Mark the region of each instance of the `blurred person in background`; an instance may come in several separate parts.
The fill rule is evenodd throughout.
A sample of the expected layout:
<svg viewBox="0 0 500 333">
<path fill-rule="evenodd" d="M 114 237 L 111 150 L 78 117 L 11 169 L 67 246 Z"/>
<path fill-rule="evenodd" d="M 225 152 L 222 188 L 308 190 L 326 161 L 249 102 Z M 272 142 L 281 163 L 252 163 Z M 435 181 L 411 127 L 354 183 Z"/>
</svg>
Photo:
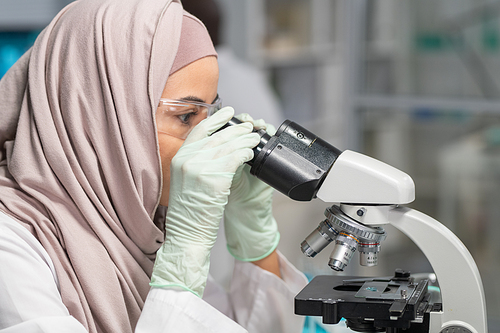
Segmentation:
<svg viewBox="0 0 500 333">
<path fill-rule="evenodd" d="M 217 132 L 234 114 L 233 107 L 222 108 L 217 87 L 218 74 L 217 55 L 206 29 L 200 21 L 183 10 L 181 2 L 165 0 L 79 0 L 65 7 L 38 37 L 34 45 L 0 80 L 0 270 L 0 332 L 247 332 L 302 332 L 303 318 L 293 315 L 293 297 L 308 281 L 276 249 L 280 237 L 271 209 L 272 189 L 249 174 L 243 163 L 251 159 L 260 137 L 251 130 L 261 127 L 273 132 L 274 127 L 247 115 L 240 116 L 244 123 Z M 208 274 L 211 251 L 223 217 L 228 250 L 236 259 L 232 283 L 228 292 L 213 283 Z"/>
</svg>

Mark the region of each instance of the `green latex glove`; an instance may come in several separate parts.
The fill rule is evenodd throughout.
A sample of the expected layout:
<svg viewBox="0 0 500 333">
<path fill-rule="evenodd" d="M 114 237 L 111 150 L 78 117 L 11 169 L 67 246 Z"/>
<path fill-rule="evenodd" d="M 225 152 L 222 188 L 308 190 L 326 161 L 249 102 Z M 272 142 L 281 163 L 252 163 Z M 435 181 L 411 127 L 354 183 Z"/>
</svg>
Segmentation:
<svg viewBox="0 0 500 333">
<path fill-rule="evenodd" d="M 189 135 L 171 162 L 171 177 L 168 210 L 166 217 L 166 234 L 164 243 L 157 253 L 150 286 L 159 287 L 176 287 L 191 291 L 201 297 L 207 280 L 211 250 L 215 242 L 218 229 L 228 197 L 233 177 L 238 167 L 253 157 L 252 148 L 259 144 L 259 134 L 252 133 L 252 125 L 248 123 L 232 126 L 212 135 L 218 129 L 233 117 L 235 111 L 231 108 L 223 108 L 212 116 L 198 124 Z"/>
<path fill-rule="evenodd" d="M 245 164 L 239 167 L 233 179 L 227 206 L 224 212 L 224 226 L 228 249 L 232 256 L 239 260 L 246 261 L 256 261 L 265 258 L 275 250 L 278 244 L 280 236 L 278 231 L 277 224 L 272 214 L 272 201 L 273 189 L 269 186 L 254 176 L 250 174 L 250 166 Z M 236 117 L 242 121 L 252 123 L 256 129 L 264 128 L 270 135 L 274 135 L 276 131 L 272 125 L 267 124 L 262 120 L 254 121 L 247 113 Z"/>
</svg>

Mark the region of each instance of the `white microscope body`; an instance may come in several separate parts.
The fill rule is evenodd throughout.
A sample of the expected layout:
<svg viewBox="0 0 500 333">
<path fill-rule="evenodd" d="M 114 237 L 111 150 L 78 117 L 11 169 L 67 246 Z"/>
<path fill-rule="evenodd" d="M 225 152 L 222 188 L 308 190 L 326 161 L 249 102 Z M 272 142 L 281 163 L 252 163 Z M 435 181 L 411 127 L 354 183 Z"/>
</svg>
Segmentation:
<svg viewBox="0 0 500 333">
<path fill-rule="evenodd" d="M 347 150 L 342 152 L 333 165 L 316 195 L 322 201 L 330 203 L 338 203 L 341 211 L 350 218 L 368 227 L 376 227 L 385 224 L 391 224 L 408 236 L 421 250 L 430 262 L 438 281 L 441 293 L 442 311 L 430 313 L 430 332 L 435 333 L 458 332 L 487 333 L 486 307 L 483 286 L 478 269 L 472 256 L 456 235 L 438 221 L 420 212 L 400 205 L 412 202 L 415 196 L 415 189 L 413 181 L 410 176 L 380 161 L 352 151 Z"/>
<path fill-rule="evenodd" d="M 376 266 L 380 243 L 387 237 L 381 225 L 392 224 L 414 241 L 428 259 L 436 275 L 441 293 L 442 306 L 438 310 L 433 309 L 422 318 L 431 333 L 487 333 L 486 310 L 483 286 L 478 269 L 471 255 L 459 239 L 441 223 L 417 211 L 399 205 L 411 203 L 415 197 L 415 187 L 411 177 L 399 170 L 375 159 L 349 150 L 341 151 L 294 122 L 286 119 L 273 136 L 262 130 L 257 131 L 261 137 L 259 145 L 254 148 L 254 160 L 247 162 L 251 167 L 250 173 L 294 200 L 307 201 L 318 198 L 325 202 L 334 204 L 325 211 L 326 219 L 301 243 L 302 251 L 308 256 L 313 257 L 329 244 L 334 244 L 329 264 L 332 269 L 342 271 L 349 262 L 356 249 L 360 252 L 360 264 L 367 266 Z M 323 285 L 309 284 L 300 294 L 295 299 L 296 313 L 304 315 L 323 315 L 324 323 L 339 323 L 338 314 L 354 315 L 356 308 L 346 308 L 347 302 L 329 297 L 332 292 L 329 279 L 322 279 L 320 283 L 327 282 Z M 406 285 L 420 295 L 408 295 L 408 303 L 402 303 L 403 295 L 395 297 L 395 309 L 387 309 L 385 296 L 379 295 L 382 299 L 382 321 L 389 319 L 389 323 L 381 322 L 391 332 L 406 330 L 406 326 L 401 328 L 394 324 L 399 318 L 407 324 L 415 318 L 413 311 L 409 318 L 393 315 L 413 306 L 424 297 L 427 288 L 425 282 L 417 287 Z M 366 319 L 376 321 L 370 317 L 375 311 L 374 302 L 366 301 Z M 363 332 L 381 331 L 376 327 L 371 330 L 364 326 L 366 321 L 364 316 L 358 326 Z M 233 118 L 226 126 L 237 124 L 239 120 Z M 316 296 L 318 300 L 309 297 L 309 291 Z"/>
</svg>

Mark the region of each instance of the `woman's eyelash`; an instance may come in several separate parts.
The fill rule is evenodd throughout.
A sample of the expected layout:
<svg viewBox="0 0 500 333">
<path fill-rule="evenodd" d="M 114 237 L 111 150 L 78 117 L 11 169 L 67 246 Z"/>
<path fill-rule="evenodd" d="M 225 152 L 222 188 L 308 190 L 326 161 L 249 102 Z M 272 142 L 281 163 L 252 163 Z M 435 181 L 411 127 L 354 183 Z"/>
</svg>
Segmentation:
<svg viewBox="0 0 500 333">
<path fill-rule="evenodd" d="M 196 115 L 197 113 L 196 111 L 192 111 L 178 116 L 181 121 L 186 124 L 189 124 L 189 121 L 191 117 Z"/>
</svg>

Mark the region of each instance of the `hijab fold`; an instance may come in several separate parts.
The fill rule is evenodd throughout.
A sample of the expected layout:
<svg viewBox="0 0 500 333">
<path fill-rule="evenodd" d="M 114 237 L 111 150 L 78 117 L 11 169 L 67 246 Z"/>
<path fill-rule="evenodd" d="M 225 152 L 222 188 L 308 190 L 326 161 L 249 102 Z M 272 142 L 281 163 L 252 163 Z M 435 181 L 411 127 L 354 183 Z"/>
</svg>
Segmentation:
<svg viewBox="0 0 500 333">
<path fill-rule="evenodd" d="M 41 33 L 34 45 L 6 74 L 0 82 L 0 210 L 14 217 L 40 241 L 55 263 L 62 299 L 69 310 L 90 332 L 133 332 L 147 294 L 156 251 L 163 241 L 163 232 L 152 222 L 161 193 L 161 170 L 154 114 L 177 53 L 183 17 L 182 5 L 176 0 L 79 0 L 65 7 Z"/>
</svg>

